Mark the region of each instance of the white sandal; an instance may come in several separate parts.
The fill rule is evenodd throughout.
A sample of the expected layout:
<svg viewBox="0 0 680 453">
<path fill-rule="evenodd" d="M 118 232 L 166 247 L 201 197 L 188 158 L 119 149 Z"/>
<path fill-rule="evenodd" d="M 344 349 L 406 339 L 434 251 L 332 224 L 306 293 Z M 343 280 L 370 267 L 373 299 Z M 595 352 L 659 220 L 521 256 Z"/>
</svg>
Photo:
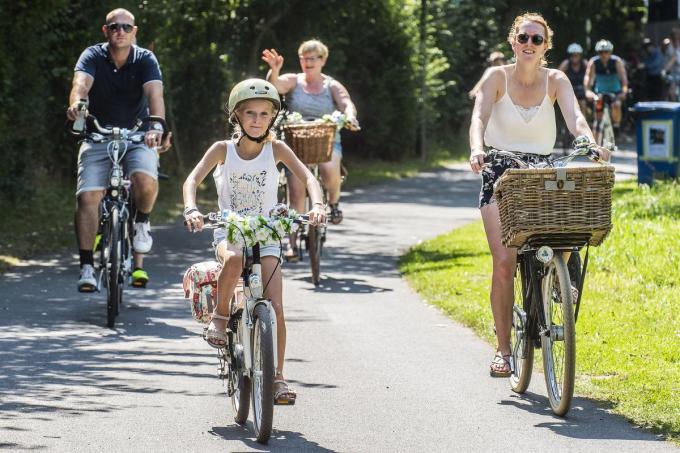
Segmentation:
<svg viewBox="0 0 680 453">
<path fill-rule="evenodd" d="M 226 333 L 226 328 L 222 331 L 206 327 L 203 332 L 203 337 L 206 342 L 212 347 L 217 349 L 221 349 L 226 347 L 228 339 Z M 212 315 L 211 324 L 213 319 L 219 319 L 229 321 L 230 318 L 219 314 L 214 312 Z M 217 340 L 222 342 L 221 344 L 210 340 Z"/>
</svg>

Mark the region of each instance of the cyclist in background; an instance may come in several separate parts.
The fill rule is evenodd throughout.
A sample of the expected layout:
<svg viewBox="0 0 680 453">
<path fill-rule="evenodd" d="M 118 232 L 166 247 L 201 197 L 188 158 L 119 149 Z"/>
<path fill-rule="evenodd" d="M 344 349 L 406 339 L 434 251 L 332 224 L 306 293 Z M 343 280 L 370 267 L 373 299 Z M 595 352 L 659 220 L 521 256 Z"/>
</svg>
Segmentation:
<svg viewBox="0 0 680 453">
<path fill-rule="evenodd" d="M 680 85 L 680 29 L 676 28 L 672 29 L 671 37 L 664 39 L 665 46 L 664 55 L 665 61 L 664 72 L 669 83 L 667 100 L 672 101 L 678 101 L 678 85 Z"/>
<path fill-rule="evenodd" d="M 487 60 L 490 65 L 485 71 L 485 72 L 489 70 L 489 68 L 497 66 L 502 66 L 508 64 L 504 54 L 499 51 L 494 51 L 488 56 Z M 468 93 L 469 99 L 474 99 L 480 87 L 483 76 L 472 89 Z"/>
<path fill-rule="evenodd" d="M 562 61 L 558 68 L 560 70 L 566 74 L 573 87 L 581 112 L 586 116 L 586 99 L 584 82 L 587 66 L 587 62 L 583 56 L 583 48 L 577 43 L 573 43 L 568 46 L 567 50 L 568 58 Z"/>
<path fill-rule="evenodd" d="M 356 109 L 347 90 L 341 83 L 322 72 L 328 57 L 328 49 L 320 40 L 309 40 L 302 43 L 297 50 L 302 73 L 292 73 L 280 74 L 284 59 L 273 49 L 263 50 L 262 59 L 271 67 L 266 77 L 277 89 L 280 94 L 285 95 L 289 111 L 300 113 L 304 119 L 319 119 L 325 114 L 332 114 L 336 109 L 344 113 L 351 128 L 357 130 L 359 126 Z M 330 219 L 333 224 L 341 223 L 343 216 L 339 207 L 341 180 L 341 172 L 342 148 L 338 132 L 335 140 L 332 157 L 329 162 L 319 164 L 322 181 L 328 193 L 328 204 L 330 208 Z M 293 175 L 289 180 L 291 206 L 300 213 L 304 206 L 305 195 L 303 182 Z M 286 260 L 295 261 L 298 256 L 293 236 L 286 252 Z"/>
<path fill-rule="evenodd" d="M 152 115 L 165 117 L 162 79 L 159 65 L 153 53 L 134 44 L 137 30 L 134 16 L 127 10 L 119 8 L 108 13 L 102 29 L 106 42 L 91 46 L 84 50 L 77 61 L 66 115 L 71 120 L 76 120 L 82 99 L 88 100 L 88 109 L 103 125 L 129 128 L 133 127 L 136 119 Z M 83 142 L 79 150 L 75 221 L 81 268 L 77 289 L 82 292 L 93 292 L 97 286 L 94 270 L 93 248 L 98 228 L 100 203 L 108 183 L 109 173 L 112 165 L 107 150 L 108 143 L 95 143 Z M 133 193 L 136 209 L 133 243 L 135 253 L 132 286 L 145 287 L 149 276 L 143 269 L 143 254 L 148 253 L 152 246 L 149 218 L 158 192 L 158 153 L 150 148 L 156 147 L 161 153 L 169 148 L 169 137 L 161 147 L 163 126 L 154 122 L 146 132 L 143 144 L 129 144 L 123 164 L 133 184 Z"/>
<path fill-rule="evenodd" d="M 643 70 L 645 75 L 644 96 L 644 100 L 649 101 L 659 101 L 663 100 L 664 82 L 662 75 L 664 64 L 664 60 L 663 55 L 656 45 L 650 38 L 644 38 L 642 43 L 643 53 L 643 60 L 640 65 Z"/>
<path fill-rule="evenodd" d="M 613 45 L 610 41 L 602 39 L 596 43 L 595 49 L 598 55 L 590 59 L 586 72 L 584 83 L 586 91 L 586 96 L 589 101 L 594 102 L 597 96 L 604 93 L 610 93 L 616 96 L 612 105 L 612 121 L 615 133 L 618 133 L 622 118 L 622 102 L 626 97 L 628 90 L 628 80 L 623 60 L 619 57 L 613 54 Z M 598 112 L 598 121 L 600 113 Z"/>
</svg>

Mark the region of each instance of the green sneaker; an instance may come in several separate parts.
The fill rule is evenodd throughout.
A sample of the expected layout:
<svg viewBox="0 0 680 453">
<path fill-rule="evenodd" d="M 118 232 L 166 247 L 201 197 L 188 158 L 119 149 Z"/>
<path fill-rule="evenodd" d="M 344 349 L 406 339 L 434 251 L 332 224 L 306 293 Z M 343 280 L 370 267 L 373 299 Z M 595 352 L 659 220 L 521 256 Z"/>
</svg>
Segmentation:
<svg viewBox="0 0 680 453">
<path fill-rule="evenodd" d="M 141 268 L 135 268 L 132 273 L 131 277 L 131 286 L 138 288 L 145 288 L 148 281 L 149 277 L 146 271 Z"/>
</svg>

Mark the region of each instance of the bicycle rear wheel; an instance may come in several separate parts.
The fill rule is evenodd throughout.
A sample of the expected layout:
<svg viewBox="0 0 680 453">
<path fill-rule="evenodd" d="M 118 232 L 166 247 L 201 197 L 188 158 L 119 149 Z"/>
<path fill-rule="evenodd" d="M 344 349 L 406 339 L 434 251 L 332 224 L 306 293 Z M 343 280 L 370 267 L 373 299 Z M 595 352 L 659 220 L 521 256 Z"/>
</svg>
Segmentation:
<svg viewBox="0 0 680 453">
<path fill-rule="evenodd" d="M 107 327 L 112 328 L 115 323 L 115 319 L 119 312 L 119 307 L 122 297 L 121 268 L 121 259 L 123 248 L 123 242 L 120 218 L 120 213 L 118 207 L 114 206 L 111 210 L 109 221 L 109 238 L 107 246 L 109 247 L 108 258 L 108 267 L 105 271 L 107 280 Z"/>
<path fill-rule="evenodd" d="M 312 275 L 312 281 L 315 286 L 318 286 L 320 282 L 320 263 L 322 247 L 322 238 L 323 234 L 321 230 L 322 226 L 311 226 L 310 224 L 307 237 L 308 242 L 307 243 L 308 252 L 310 260 L 310 264 Z"/>
<path fill-rule="evenodd" d="M 520 394 L 525 392 L 529 385 L 532 375 L 534 355 L 534 348 L 533 343 L 529 337 L 530 331 L 528 324 L 528 313 L 530 305 L 530 301 L 527 297 L 527 290 L 530 284 L 526 277 L 521 255 L 518 258 L 518 263 L 514 281 L 514 299 L 512 329 L 512 347 L 511 351 L 513 360 L 513 367 L 510 382 L 512 390 Z"/>
<path fill-rule="evenodd" d="M 274 378 L 275 370 L 273 344 L 272 326 L 268 307 L 261 303 L 254 308 L 254 325 L 251 335 L 252 359 L 252 393 L 253 419 L 257 442 L 266 444 L 271 434 L 273 420 L 274 394 Z"/>
<path fill-rule="evenodd" d="M 573 299 L 568 269 L 562 253 L 557 252 L 548 267 L 542 281 L 542 292 L 544 323 L 548 331 L 541 336 L 541 341 L 544 371 L 550 404 L 554 413 L 559 416 L 565 415 L 569 410 L 573 394 L 575 374 L 575 331 Z"/>
</svg>

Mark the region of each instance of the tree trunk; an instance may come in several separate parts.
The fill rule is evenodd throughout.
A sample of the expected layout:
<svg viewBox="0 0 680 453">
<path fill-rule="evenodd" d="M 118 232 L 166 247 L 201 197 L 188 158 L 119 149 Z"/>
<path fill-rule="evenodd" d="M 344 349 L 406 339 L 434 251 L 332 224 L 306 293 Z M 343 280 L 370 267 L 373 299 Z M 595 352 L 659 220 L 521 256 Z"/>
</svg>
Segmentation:
<svg viewBox="0 0 680 453">
<path fill-rule="evenodd" d="M 418 128 L 419 132 L 417 141 L 418 149 L 418 154 L 423 161 L 427 158 L 426 127 L 427 127 L 426 112 L 427 88 L 427 51 L 426 47 L 427 31 L 427 0 L 421 0 L 420 23 L 419 22 L 420 34 L 419 50 L 420 64 L 420 81 L 419 124 Z"/>
</svg>

